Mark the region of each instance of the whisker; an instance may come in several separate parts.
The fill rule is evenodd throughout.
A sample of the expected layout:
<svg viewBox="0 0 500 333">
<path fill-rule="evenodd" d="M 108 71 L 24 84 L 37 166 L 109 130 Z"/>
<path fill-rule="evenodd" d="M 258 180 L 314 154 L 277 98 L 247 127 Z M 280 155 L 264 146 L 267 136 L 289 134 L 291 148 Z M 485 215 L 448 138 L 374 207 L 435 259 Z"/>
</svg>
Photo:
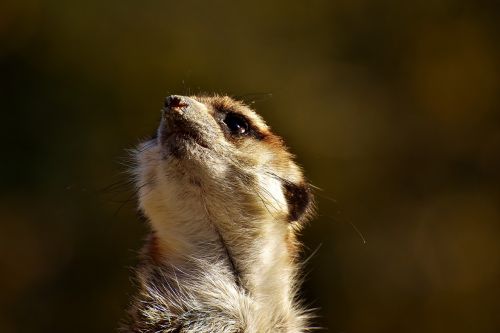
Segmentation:
<svg viewBox="0 0 500 333">
<path fill-rule="evenodd" d="M 301 265 L 304 266 L 317 254 L 319 250 L 322 246 L 322 243 L 321 243 L 312 251 L 313 252 L 301 262 Z"/>
<path fill-rule="evenodd" d="M 347 220 L 346 222 L 350 225 L 359 237 L 361 240 L 363 244 L 367 244 L 367 241 L 362 232 L 356 226 L 352 221 Z M 321 216 L 328 218 L 335 222 L 340 222 L 339 220 L 330 215 L 322 214 Z"/>
<path fill-rule="evenodd" d="M 273 93 L 257 92 L 255 93 L 250 93 L 239 95 L 233 95 L 232 97 L 237 100 L 243 101 L 243 102 L 248 104 L 251 105 L 261 101 L 267 100 L 273 97 Z"/>
<path fill-rule="evenodd" d="M 119 213 L 125 206 L 126 205 L 131 202 L 135 202 L 135 200 L 134 198 L 138 195 L 140 190 L 147 186 L 151 185 L 151 182 L 147 182 L 145 183 L 140 185 L 135 188 L 132 192 L 125 200 L 121 202 L 121 204 L 115 212 L 113 216 L 117 216 Z M 144 194 L 147 195 L 147 194 L 148 193 Z"/>
<path fill-rule="evenodd" d="M 367 244 L 367 242 L 364 236 L 361 232 L 356 226 L 353 222 L 349 221 L 348 222 L 357 233 L 361 239 L 363 243 L 363 244 Z"/>
</svg>

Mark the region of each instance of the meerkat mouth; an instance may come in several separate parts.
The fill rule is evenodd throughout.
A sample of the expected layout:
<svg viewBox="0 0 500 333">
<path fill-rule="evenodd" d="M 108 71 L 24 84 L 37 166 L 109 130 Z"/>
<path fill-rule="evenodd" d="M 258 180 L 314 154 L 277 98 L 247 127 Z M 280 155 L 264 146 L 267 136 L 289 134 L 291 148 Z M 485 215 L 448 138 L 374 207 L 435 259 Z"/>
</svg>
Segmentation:
<svg viewBox="0 0 500 333">
<path fill-rule="evenodd" d="M 204 139 L 203 134 L 193 123 L 189 116 L 185 115 L 189 112 L 193 112 L 188 109 L 193 107 L 188 101 L 177 96 L 171 96 L 166 99 L 164 107 L 162 111 L 162 121 L 158 130 L 161 134 L 158 139 L 161 145 L 166 146 L 175 145 L 173 146 L 185 145 L 192 142 L 204 148 L 208 149 L 210 148 L 208 142 Z"/>
<path fill-rule="evenodd" d="M 202 136 L 196 133 L 186 130 L 176 130 L 178 131 L 170 132 L 164 139 L 160 140 L 162 145 L 179 145 L 186 144 L 192 142 L 206 149 L 210 149 L 208 143 L 203 140 Z"/>
</svg>

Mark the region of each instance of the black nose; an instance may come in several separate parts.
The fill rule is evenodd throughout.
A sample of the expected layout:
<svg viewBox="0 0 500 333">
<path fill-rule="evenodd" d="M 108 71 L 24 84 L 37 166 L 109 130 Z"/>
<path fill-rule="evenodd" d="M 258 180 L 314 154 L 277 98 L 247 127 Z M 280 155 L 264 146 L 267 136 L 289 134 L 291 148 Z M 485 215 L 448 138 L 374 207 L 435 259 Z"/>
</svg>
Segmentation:
<svg viewBox="0 0 500 333">
<path fill-rule="evenodd" d="M 164 105 L 167 108 L 180 108 L 188 106 L 188 104 L 184 98 L 183 97 L 183 96 L 176 95 L 172 95 L 167 97 L 166 97 Z"/>
</svg>

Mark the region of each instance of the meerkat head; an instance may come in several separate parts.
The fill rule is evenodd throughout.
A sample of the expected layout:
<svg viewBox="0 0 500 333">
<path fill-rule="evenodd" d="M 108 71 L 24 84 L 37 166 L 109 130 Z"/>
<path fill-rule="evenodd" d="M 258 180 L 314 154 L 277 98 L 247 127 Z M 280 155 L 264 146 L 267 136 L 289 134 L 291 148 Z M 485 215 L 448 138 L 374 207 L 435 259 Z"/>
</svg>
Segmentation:
<svg viewBox="0 0 500 333">
<path fill-rule="evenodd" d="M 310 216 L 312 197 L 308 185 L 301 171 L 281 139 L 271 131 L 260 116 L 243 103 L 226 96 L 193 96 L 189 97 L 173 95 L 166 98 L 159 127 L 155 137 L 141 144 L 137 152 L 138 167 L 135 172 L 137 180 L 140 207 L 161 237 L 169 237 L 170 246 L 182 246 L 181 238 L 190 237 L 185 243 L 212 241 L 208 228 L 217 228 L 229 244 L 244 243 L 270 232 L 288 243 L 288 249 L 294 249 L 294 234 Z M 189 235 L 172 236 L 180 229 Z M 205 221 L 209 221 L 213 226 L 207 226 Z"/>
</svg>

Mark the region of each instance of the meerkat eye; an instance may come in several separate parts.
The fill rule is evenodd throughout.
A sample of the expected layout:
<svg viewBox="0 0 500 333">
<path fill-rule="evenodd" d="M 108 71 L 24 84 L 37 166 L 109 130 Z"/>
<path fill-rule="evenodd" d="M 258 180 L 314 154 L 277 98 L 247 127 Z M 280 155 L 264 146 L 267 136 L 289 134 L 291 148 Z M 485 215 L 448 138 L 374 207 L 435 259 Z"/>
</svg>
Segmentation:
<svg viewBox="0 0 500 333">
<path fill-rule="evenodd" d="M 246 119 L 242 116 L 238 114 L 234 113 L 228 113 L 224 119 L 223 121 L 226 125 L 233 135 L 246 135 L 249 131 L 249 125 Z"/>
</svg>

